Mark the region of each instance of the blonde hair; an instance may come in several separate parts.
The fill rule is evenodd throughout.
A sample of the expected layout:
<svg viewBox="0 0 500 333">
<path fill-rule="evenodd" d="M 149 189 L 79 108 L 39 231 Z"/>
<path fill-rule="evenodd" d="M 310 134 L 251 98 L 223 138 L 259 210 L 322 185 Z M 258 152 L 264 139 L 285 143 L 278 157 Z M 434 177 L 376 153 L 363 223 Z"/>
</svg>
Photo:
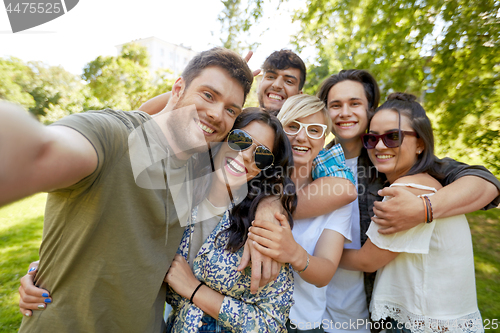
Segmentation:
<svg viewBox="0 0 500 333">
<path fill-rule="evenodd" d="M 290 97 L 286 100 L 277 116 L 283 126 L 285 126 L 298 119 L 312 115 L 318 112 L 322 112 L 327 129 L 326 128 L 325 137 L 332 131 L 332 121 L 326 108 L 325 105 L 318 97 L 305 94 L 298 94 Z"/>
</svg>

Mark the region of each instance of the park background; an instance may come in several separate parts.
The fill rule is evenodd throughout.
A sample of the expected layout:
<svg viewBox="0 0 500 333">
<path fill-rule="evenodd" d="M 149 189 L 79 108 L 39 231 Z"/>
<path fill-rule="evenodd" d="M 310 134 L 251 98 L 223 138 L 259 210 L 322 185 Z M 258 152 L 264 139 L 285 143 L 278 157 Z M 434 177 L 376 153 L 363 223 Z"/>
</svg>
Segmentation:
<svg viewBox="0 0 500 333">
<path fill-rule="evenodd" d="M 345 68 L 361 68 L 371 71 L 379 82 L 383 100 L 392 91 L 405 91 L 417 95 L 432 119 L 436 137 L 437 154 L 441 157 L 449 156 L 467 163 L 484 165 L 500 178 L 500 2 L 496 0 L 307 0 L 202 0 L 172 1 L 81 0 L 74 9 L 53 21 L 14 35 L 10 30 L 7 15 L 0 7 L 0 98 L 21 105 L 43 123 L 48 124 L 68 114 L 107 107 L 126 110 L 136 109 L 149 98 L 169 90 L 174 80 L 169 67 L 151 72 L 148 51 L 136 44 L 128 44 L 119 54 L 114 47 L 137 39 L 155 36 L 172 43 L 186 45 L 199 52 L 214 46 L 226 46 L 244 55 L 250 49 L 256 52 L 249 65 L 256 70 L 272 51 L 284 48 L 295 50 L 306 62 L 308 73 L 304 91 L 313 95 L 326 76 Z M 0 209 L 0 332 L 16 332 L 22 316 L 17 310 L 17 285 L 29 262 L 37 259 L 42 234 L 44 194 L 40 194 Z M 500 320 L 500 216 L 499 209 L 468 214 L 473 236 L 479 307 L 490 332 L 495 331 L 493 321 Z M 257 105 L 254 85 L 253 93 L 247 101 L 247 105 Z"/>
</svg>

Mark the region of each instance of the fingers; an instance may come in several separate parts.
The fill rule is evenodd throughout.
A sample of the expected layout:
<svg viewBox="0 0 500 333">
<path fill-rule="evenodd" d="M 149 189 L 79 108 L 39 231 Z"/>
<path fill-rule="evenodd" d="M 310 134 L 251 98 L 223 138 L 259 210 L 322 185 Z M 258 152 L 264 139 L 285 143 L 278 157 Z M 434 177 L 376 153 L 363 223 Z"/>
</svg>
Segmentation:
<svg viewBox="0 0 500 333">
<path fill-rule="evenodd" d="M 252 73 L 254 77 L 260 74 L 261 70 L 262 69 L 257 69 L 252 72 Z"/>
<path fill-rule="evenodd" d="M 32 311 L 24 308 L 20 307 L 19 311 L 25 316 L 28 317 L 32 316 Z"/>
<path fill-rule="evenodd" d="M 290 225 L 285 215 L 280 213 L 275 213 L 275 218 L 279 221 L 281 226 L 285 228 L 289 228 L 290 230 Z"/>
<path fill-rule="evenodd" d="M 378 191 L 378 195 L 383 196 L 381 197 L 388 196 L 396 196 L 400 189 L 395 187 L 386 187 Z"/>
<path fill-rule="evenodd" d="M 247 240 L 245 243 L 244 247 L 244 251 L 239 265 L 237 268 L 238 271 L 242 271 L 244 269 L 249 265 L 250 259 L 250 248 L 248 243 L 252 241 Z"/>
<path fill-rule="evenodd" d="M 249 228 L 249 234 L 253 234 L 269 240 L 277 241 L 280 237 L 280 233 L 278 230 L 274 231 L 275 232 L 269 230 L 254 226 Z"/>
<path fill-rule="evenodd" d="M 257 227 L 268 230 L 272 232 L 274 232 L 278 231 L 280 226 L 272 222 L 264 220 L 256 220 L 252 221 L 252 227 Z"/>
<path fill-rule="evenodd" d="M 244 60 L 248 63 L 251 58 L 253 54 L 253 51 L 250 50 L 244 58 Z"/>
<path fill-rule="evenodd" d="M 254 245 L 257 243 L 260 245 L 264 247 L 269 248 L 274 247 L 275 243 L 271 240 L 268 239 L 264 237 L 262 237 L 252 233 L 249 233 L 248 235 L 249 239 L 250 239 L 255 242 L 257 242 L 252 245 Z"/>
<path fill-rule="evenodd" d="M 253 246 L 256 252 L 257 250 L 259 254 L 265 256 L 272 258 L 274 257 L 274 251 L 255 242 L 254 244 L 253 242 Z"/>
<path fill-rule="evenodd" d="M 19 304 L 21 313 L 26 316 L 32 316 L 32 310 L 41 310 L 45 309 L 48 303 L 52 303 L 52 300 L 50 296 L 48 291 L 34 286 L 33 282 L 34 268 L 30 273 L 30 275 L 26 275 L 21 278 L 21 285 L 19 288 L 20 299 Z"/>
<path fill-rule="evenodd" d="M 255 260 L 255 258 L 254 257 L 251 263 L 252 267 L 251 272 L 251 286 L 250 291 L 253 295 L 254 294 L 258 291 L 260 283 L 261 277 L 261 261 L 259 260 Z"/>
<path fill-rule="evenodd" d="M 276 280 L 278 276 L 281 269 L 282 264 L 278 262 L 273 260 L 272 263 L 271 281 L 272 281 Z"/>
<path fill-rule="evenodd" d="M 35 286 L 33 281 L 34 277 L 31 275 L 26 275 L 21 278 L 20 283 L 21 281 L 21 285 L 20 289 L 23 289 L 23 291 L 26 295 L 36 297 L 50 298 L 50 293 L 46 290 Z"/>
<path fill-rule="evenodd" d="M 381 234 L 387 235 L 395 233 L 399 231 L 396 227 L 388 227 L 390 228 L 380 229 L 377 231 Z"/>
<path fill-rule="evenodd" d="M 372 218 L 372 221 L 376 223 L 382 228 L 387 228 L 393 226 L 393 224 L 389 221 L 385 219 L 380 217 L 377 215 Z"/>
<path fill-rule="evenodd" d="M 272 271 L 272 259 L 268 257 L 263 257 L 262 260 L 262 272 L 261 277 L 260 286 L 263 286 L 267 284 L 271 281 Z"/>
</svg>

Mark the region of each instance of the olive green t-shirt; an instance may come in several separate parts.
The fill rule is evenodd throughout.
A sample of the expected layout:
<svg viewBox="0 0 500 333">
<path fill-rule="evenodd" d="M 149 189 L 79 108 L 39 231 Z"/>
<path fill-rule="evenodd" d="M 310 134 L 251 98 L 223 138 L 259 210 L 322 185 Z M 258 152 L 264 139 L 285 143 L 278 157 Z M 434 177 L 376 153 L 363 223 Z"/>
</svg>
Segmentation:
<svg viewBox="0 0 500 333">
<path fill-rule="evenodd" d="M 40 249 L 40 262 L 35 284 L 50 291 L 53 301 L 44 311 L 34 311 L 33 316 L 24 318 L 19 332 L 106 332 L 163 332 L 163 316 L 166 288 L 163 280 L 184 231 L 178 222 L 170 191 L 166 190 L 166 181 L 159 189 L 142 188 L 136 184 L 130 160 L 128 139 L 131 132 L 139 125 L 147 121 L 153 130 L 148 132 L 148 143 L 168 152 L 168 143 L 149 115 L 138 111 L 128 112 L 105 110 L 72 115 L 54 124 L 73 128 L 87 138 L 96 150 L 98 158 L 97 170 L 73 186 L 48 193 L 42 243 Z M 162 164 L 158 162 L 157 167 L 169 168 L 169 157 Z M 175 165 L 182 171 L 189 163 Z"/>
</svg>

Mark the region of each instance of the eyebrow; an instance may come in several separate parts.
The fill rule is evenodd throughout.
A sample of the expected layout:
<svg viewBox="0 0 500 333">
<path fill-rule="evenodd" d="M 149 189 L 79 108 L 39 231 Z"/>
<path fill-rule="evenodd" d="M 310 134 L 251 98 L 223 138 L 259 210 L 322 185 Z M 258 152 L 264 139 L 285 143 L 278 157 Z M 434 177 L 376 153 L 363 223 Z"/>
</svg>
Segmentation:
<svg viewBox="0 0 500 333">
<path fill-rule="evenodd" d="M 298 80 L 297 77 L 293 76 L 295 75 L 293 75 L 287 74 L 283 76 L 287 78 L 292 78 L 296 80 Z M 269 70 L 265 72 L 265 74 L 270 73 L 277 75 L 279 74 L 275 71 L 273 70 Z"/>
<path fill-rule="evenodd" d="M 397 131 L 398 131 L 400 130 L 396 128 L 394 129 L 387 130 L 383 133 L 385 134 L 386 133 Z M 371 130 L 370 129 L 368 133 L 373 134 L 377 134 L 380 132 L 376 131 Z M 401 131 L 403 131 L 402 129 Z"/>
<path fill-rule="evenodd" d="M 353 97 L 348 100 L 350 101 L 362 101 L 362 98 L 354 97 Z M 328 104 L 329 105 L 332 103 L 339 102 L 341 101 L 337 99 L 335 100 L 329 101 Z"/>
<path fill-rule="evenodd" d="M 216 95 L 220 97 L 222 96 L 222 93 L 218 90 L 212 86 L 207 84 L 203 85 L 200 86 L 207 88 L 213 92 Z M 242 107 L 234 103 L 233 103 L 230 105 L 236 108 L 241 111 L 242 109 Z"/>
</svg>

